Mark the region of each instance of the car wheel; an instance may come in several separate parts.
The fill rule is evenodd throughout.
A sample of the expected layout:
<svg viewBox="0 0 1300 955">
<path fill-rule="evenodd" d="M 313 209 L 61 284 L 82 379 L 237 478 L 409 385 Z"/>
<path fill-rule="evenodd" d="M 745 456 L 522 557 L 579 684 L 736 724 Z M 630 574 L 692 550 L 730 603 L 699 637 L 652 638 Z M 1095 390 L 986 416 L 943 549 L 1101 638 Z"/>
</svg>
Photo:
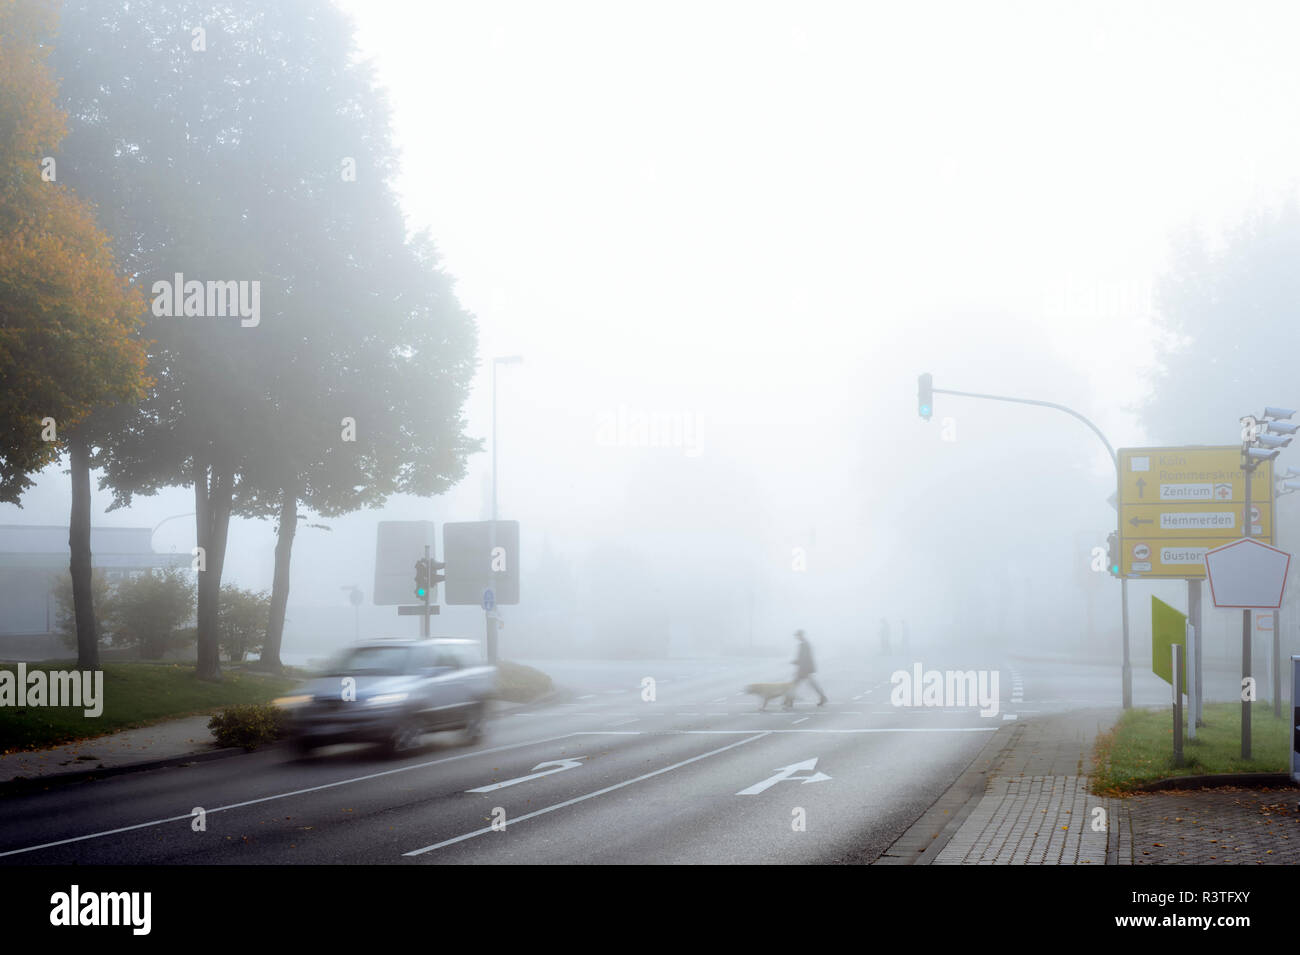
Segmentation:
<svg viewBox="0 0 1300 955">
<path fill-rule="evenodd" d="M 486 732 L 487 712 L 487 704 L 481 701 L 473 705 L 468 715 L 467 722 L 464 729 L 465 738 L 467 742 L 473 743 L 482 739 Z"/>
<path fill-rule="evenodd" d="M 423 736 L 424 728 L 422 724 L 412 716 L 402 720 L 390 736 L 387 742 L 387 749 L 392 755 L 406 753 L 418 748 Z"/>
</svg>

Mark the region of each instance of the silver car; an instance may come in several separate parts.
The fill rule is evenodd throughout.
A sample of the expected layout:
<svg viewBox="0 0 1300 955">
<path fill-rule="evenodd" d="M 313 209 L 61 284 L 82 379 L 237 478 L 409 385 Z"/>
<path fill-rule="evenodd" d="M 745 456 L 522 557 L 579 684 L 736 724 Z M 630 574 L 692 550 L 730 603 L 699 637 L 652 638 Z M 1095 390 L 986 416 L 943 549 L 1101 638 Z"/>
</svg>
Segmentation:
<svg viewBox="0 0 1300 955">
<path fill-rule="evenodd" d="M 289 737 L 300 752 L 337 742 L 371 742 L 383 744 L 392 754 L 417 749 L 425 732 L 459 729 L 473 742 L 484 733 L 488 704 L 496 689 L 496 667 L 484 663 L 479 643 L 464 639 L 375 640 L 352 646 L 338 656 L 324 672 L 275 702 L 286 710 Z"/>
</svg>

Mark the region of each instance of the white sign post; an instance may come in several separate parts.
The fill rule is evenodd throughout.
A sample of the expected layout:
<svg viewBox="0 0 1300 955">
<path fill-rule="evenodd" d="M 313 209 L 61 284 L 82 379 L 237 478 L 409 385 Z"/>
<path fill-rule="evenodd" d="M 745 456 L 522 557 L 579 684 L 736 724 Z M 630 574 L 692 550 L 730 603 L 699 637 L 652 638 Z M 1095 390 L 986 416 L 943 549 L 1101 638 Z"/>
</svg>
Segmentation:
<svg viewBox="0 0 1300 955">
<path fill-rule="evenodd" d="M 1291 773 L 1293 781 L 1300 782 L 1300 655 L 1293 655 L 1291 659 L 1292 669 L 1292 722 L 1291 741 L 1292 745 L 1291 762 Z"/>
<path fill-rule="evenodd" d="M 1196 715 L 1199 701 L 1194 674 L 1189 674 L 1186 689 L 1188 699 L 1187 708 L 1188 713 L 1187 728 L 1188 740 L 1196 740 Z M 1194 627 L 1189 621 L 1186 625 L 1185 637 L 1186 647 L 1186 659 L 1190 661 L 1196 661 L 1196 642 L 1197 636 Z"/>
</svg>

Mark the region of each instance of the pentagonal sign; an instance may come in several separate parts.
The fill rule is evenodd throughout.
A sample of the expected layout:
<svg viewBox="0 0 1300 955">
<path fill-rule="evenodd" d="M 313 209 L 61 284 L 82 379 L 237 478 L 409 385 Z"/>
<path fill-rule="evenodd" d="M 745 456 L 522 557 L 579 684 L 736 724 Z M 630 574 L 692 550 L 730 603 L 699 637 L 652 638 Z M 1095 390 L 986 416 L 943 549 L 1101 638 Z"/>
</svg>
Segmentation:
<svg viewBox="0 0 1300 955">
<path fill-rule="evenodd" d="M 1221 608 L 1266 609 L 1280 609 L 1291 557 L 1289 553 L 1250 538 L 1244 538 L 1208 551 L 1204 557 L 1214 605 Z"/>
</svg>

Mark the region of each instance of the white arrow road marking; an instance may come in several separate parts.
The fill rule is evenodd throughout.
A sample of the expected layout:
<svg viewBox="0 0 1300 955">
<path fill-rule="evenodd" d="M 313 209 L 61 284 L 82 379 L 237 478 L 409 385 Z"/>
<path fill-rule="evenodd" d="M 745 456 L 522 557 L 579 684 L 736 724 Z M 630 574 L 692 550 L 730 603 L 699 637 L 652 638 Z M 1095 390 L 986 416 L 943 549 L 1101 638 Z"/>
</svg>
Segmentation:
<svg viewBox="0 0 1300 955">
<path fill-rule="evenodd" d="M 515 826 L 524 821 L 580 803 L 663 774 L 763 738 L 771 734 L 763 732 L 705 753 L 694 756 L 676 763 L 575 798 L 522 815 L 509 820 L 509 826 Z M 419 849 L 404 853 L 404 857 L 413 857 L 489 833 L 494 831 L 491 825 Z M 631 731 L 622 731 L 628 735 L 642 735 Z M 620 735 L 616 734 L 590 734 L 595 735 Z M 187 815 L 179 818 L 191 818 Z"/>
<path fill-rule="evenodd" d="M 543 762 L 535 766 L 531 774 L 513 779 L 466 791 L 472 793 L 486 793 L 543 777 L 569 769 L 580 767 L 585 756 L 568 758 Z M 542 771 L 546 767 L 554 767 Z"/>
<path fill-rule="evenodd" d="M 826 781 L 832 778 L 822 772 L 814 772 L 817 762 L 817 757 L 808 760 L 777 769 L 773 776 L 737 793 L 736 795 L 756 795 L 763 792 L 780 781 L 795 781 L 803 783 Z M 795 777 L 794 773 L 804 770 L 810 771 L 813 775 L 802 777 Z"/>
</svg>

